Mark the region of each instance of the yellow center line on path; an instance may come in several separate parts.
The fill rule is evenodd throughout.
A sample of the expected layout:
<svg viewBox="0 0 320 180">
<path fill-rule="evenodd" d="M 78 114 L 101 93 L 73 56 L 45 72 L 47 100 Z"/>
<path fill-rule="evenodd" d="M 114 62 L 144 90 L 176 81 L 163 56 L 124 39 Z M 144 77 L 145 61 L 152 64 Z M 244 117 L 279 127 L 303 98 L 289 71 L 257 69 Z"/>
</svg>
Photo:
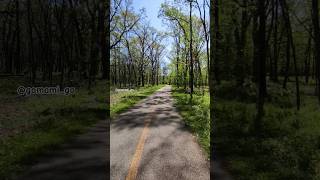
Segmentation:
<svg viewBox="0 0 320 180">
<path fill-rule="evenodd" d="M 131 163 L 128 174 L 126 178 L 126 180 L 135 180 L 137 175 L 139 164 L 139 163 L 141 159 L 145 142 L 146 141 L 149 130 L 149 126 L 150 124 L 153 111 L 151 111 L 150 116 L 145 120 L 144 124 L 144 128 L 141 135 L 137 146 L 136 149 L 135 153 L 131 162 Z"/>
</svg>

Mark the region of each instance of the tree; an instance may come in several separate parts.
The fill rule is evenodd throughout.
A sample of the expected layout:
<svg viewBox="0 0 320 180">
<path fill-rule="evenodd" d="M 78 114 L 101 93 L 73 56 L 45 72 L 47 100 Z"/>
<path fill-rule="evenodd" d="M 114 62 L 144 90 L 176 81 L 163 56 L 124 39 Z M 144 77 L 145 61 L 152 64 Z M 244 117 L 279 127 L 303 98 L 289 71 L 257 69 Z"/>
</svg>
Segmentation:
<svg viewBox="0 0 320 180">
<path fill-rule="evenodd" d="M 242 3 L 243 4 L 240 4 L 242 10 L 241 15 L 241 20 L 240 27 L 236 26 L 234 31 L 236 44 L 237 44 L 237 50 L 238 60 L 236 64 L 237 81 L 238 85 L 238 86 L 242 86 L 246 77 L 246 73 L 245 70 L 246 66 L 246 62 L 245 51 L 247 42 L 247 30 L 250 24 L 251 18 L 250 16 L 249 18 L 247 7 L 248 9 L 247 0 L 243 0 Z M 234 19 L 235 22 L 238 20 Z"/>
<path fill-rule="evenodd" d="M 259 22 L 258 30 L 257 35 L 257 41 L 258 43 L 256 49 L 257 47 L 257 54 L 256 58 L 258 74 L 257 83 L 257 115 L 255 121 L 255 131 L 259 134 L 261 130 L 261 120 L 264 113 L 264 105 L 266 93 L 266 23 L 265 4 L 265 0 L 257 0 L 257 11 Z"/>
<path fill-rule="evenodd" d="M 213 141 L 213 137 L 214 131 L 213 133 L 214 125 L 214 118 L 215 114 L 214 109 L 214 102 L 215 104 L 214 97 L 214 88 L 213 90 L 214 84 L 214 75 L 215 65 L 214 61 L 219 58 L 219 53 L 217 53 L 218 42 L 219 24 L 219 7 L 218 0 L 210 0 L 210 16 L 215 18 L 210 18 L 210 33 L 211 31 L 210 35 L 210 47 L 211 45 L 210 52 L 210 64 L 209 81 L 210 101 L 210 137 L 211 141 L 210 142 L 210 146 L 211 158 L 213 158 L 212 154 L 215 154 Z M 213 171 L 210 171 L 210 178 L 214 177 Z M 211 161 L 211 167 L 213 167 L 213 161 Z M 211 48 L 214 47 L 216 48 Z"/>
<path fill-rule="evenodd" d="M 219 66 L 220 56 L 219 58 L 220 52 L 220 48 L 219 37 L 220 39 L 219 33 L 220 35 L 219 28 L 220 28 L 219 23 L 219 0 L 217 0 L 213 2 L 214 9 L 213 9 L 215 13 L 210 17 L 213 17 L 214 21 L 214 30 L 212 31 L 210 31 L 214 33 L 214 38 L 211 38 L 214 43 L 212 47 L 211 45 L 211 48 L 214 48 L 216 52 L 212 59 L 211 57 L 210 59 L 213 61 L 214 61 L 214 70 L 215 78 L 217 82 L 218 86 L 220 83 L 220 79 L 219 75 L 220 71 Z M 210 67 L 212 67 L 211 65 Z"/>
<path fill-rule="evenodd" d="M 318 97 L 320 104 L 320 51 L 319 53 L 320 45 L 320 34 L 319 19 L 318 0 L 312 0 L 312 18 L 313 28 L 314 40 L 315 56 L 315 60 L 316 78 L 316 93 Z"/>
<path fill-rule="evenodd" d="M 193 46 L 192 44 L 193 40 L 193 36 L 192 25 L 193 27 L 192 20 L 192 0 L 189 0 L 189 19 L 190 23 L 189 24 L 190 28 L 189 26 L 190 32 L 190 49 L 189 47 L 190 55 L 190 76 L 189 80 L 190 80 L 189 84 L 190 88 L 190 97 L 192 100 L 193 89 L 194 81 L 193 77 L 194 79 L 194 75 L 193 72 L 194 74 L 193 67 L 194 64 L 193 59 Z"/>
<path fill-rule="evenodd" d="M 287 37 L 288 35 L 287 42 L 287 59 L 288 57 L 287 63 L 286 78 L 285 76 L 284 89 L 286 86 L 286 82 L 288 78 L 288 74 L 290 55 L 290 47 L 292 48 L 292 52 L 293 56 L 295 73 L 296 85 L 296 96 L 297 108 L 299 111 L 300 107 L 300 95 L 299 82 L 297 66 L 296 54 L 295 47 L 293 39 L 292 30 L 289 16 L 287 4 L 285 0 L 280 0 L 281 5 L 283 13 L 284 19 L 287 29 Z"/>
<path fill-rule="evenodd" d="M 207 70 L 209 73 L 210 69 L 210 52 L 209 48 L 210 44 L 209 45 L 210 36 L 207 23 L 206 16 L 206 8 L 208 4 L 208 2 L 207 0 L 203 0 L 203 4 L 202 5 L 203 13 L 198 2 L 198 0 L 196 0 L 196 6 L 200 15 L 201 22 L 203 26 L 205 38 L 206 44 L 206 49 L 207 65 Z M 206 79 L 207 81 L 207 78 Z"/>
</svg>

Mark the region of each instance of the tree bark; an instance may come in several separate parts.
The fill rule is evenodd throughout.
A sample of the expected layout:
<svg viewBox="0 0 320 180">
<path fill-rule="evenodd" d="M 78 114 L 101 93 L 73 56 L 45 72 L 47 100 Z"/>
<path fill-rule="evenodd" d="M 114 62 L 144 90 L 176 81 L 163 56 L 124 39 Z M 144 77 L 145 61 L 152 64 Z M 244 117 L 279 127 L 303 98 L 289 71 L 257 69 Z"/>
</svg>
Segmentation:
<svg viewBox="0 0 320 180">
<path fill-rule="evenodd" d="M 300 96 L 299 81 L 296 57 L 295 45 L 294 44 L 291 25 L 289 14 L 288 6 L 286 2 L 286 0 L 280 0 L 284 18 L 287 29 L 288 42 L 287 46 L 288 50 L 287 50 L 289 53 L 288 52 L 287 57 L 290 57 L 290 46 L 291 46 L 292 52 L 293 57 L 295 74 L 296 88 L 296 101 L 298 111 L 300 108 Z M 288 78 L 288 61 L 287 63 L 287 71 L 285 79 L 286 81 Z M 286 86 L 286 82 L 285 80 L 284 87 Z"/>
<path fill-rule="evenodd" d="M 274 27 L 274 31 L 273 36 L 274 34 L 273 40 L 274 38 L 273 51 L 274 56 L 273 65 L 273 73 L 272 80 L 276 82 L 278 82 L 278 51 L 278 20 L 278 0 L 274 0 L 275 2 L 275 18 L 274 22 L 275 26 Z"/>
<path fill-rule="evenodd" d="M 265 4 L 265 0 L 258 0 L 257 9 L 258 13 L 259 23 L 257 38 L 258 43 L 256 49 L 257 47 L 257 57 L 258 59 L 256 60 L 258 69 L 257 88 L 257 115 L 254 123 L 255 127 L 256 134 L 260 136 L 261 130 L 261 124 L 262 118 L 264 115 L 264 107 L 266 92 L 266 19 Z"/>
<path fill-rule="evenodd" d="M 189 9 L 190 27 L 190 50 L 189 48 L 190 54 L 190 61 L 189 80 L 190 93 L 190 97 L 192 100 L 193 91 L 194 79 L 193 64 L 194 66 L 193 61 L 193 37 L 192 20 L 192 0 L 189 0 L 189 8 L 191 9 Z"/>
<path fill-rule="evenodd" d="M 314 40 L 315 58 L 315 70 L 316 88 L 316 95 L 318 96 L 318 100 L 320 104 L 320 50 L 319 52 L 320 46 L 320 34 L 319 19 L 318 0 L 312 0 L 312 18 L 313 26 Z"/>
<path fill-rule="evenodd" d="M 219 7 L 218 0 L 210 0 L 210 17 L 216 17 L 214 18 L 210 18 L 210 47 L 211 45 L 210 52 L 210 64 L 209 79 L 209 83 L 210 103 L 210 156 L 213 160 L 214 158 L 215 152 L 213 140 L 214 136 L 213 137 L 214 131 L 214 103 L 215 105 L 214 96 L 214 78 L 217 78 L 217 75 L 215 75 L 215 65 L 216 59 L 218 59 L 219 54 L 217 53 L 217 49 L 216 49 L 218 44 L 217 41 L 218 41 L 217 36 L 219 29 L 218 30 L 219 24 L 218 16 L 219 10 L 218 12 Z M 210 173 L 210 179 L 213 179 L 215 174 L 211 170 Z M 211 159 L 210 164 L 210 166 L 213 167 L 213 162 Z"/>
<path fill-rule="evenodd" d="M 220 80 L 220 74 L 219 76 L 220 70 L 220 52 L 219 33 L 220 35 L 219 28 L 220 28 L 219 21 L 219 0 L 215 0 L 214 3 L 214 12 L 211 17 L 214 17 L 211 19 L 214 19 L 214 31 L 211 31 L 214 33 L 214 37 L 213 39 L 214 43 L 212 47 L 211 45 L 211 49 L 213 47 L 215 50 L 216 51 L 214 57 L 214 70 L 215 78 L 217 82 L 218 86 L 219 85 L 221 81 Z M 213 58 L 209 58 L 212 60 L 213 60 Z"/>
</svg>

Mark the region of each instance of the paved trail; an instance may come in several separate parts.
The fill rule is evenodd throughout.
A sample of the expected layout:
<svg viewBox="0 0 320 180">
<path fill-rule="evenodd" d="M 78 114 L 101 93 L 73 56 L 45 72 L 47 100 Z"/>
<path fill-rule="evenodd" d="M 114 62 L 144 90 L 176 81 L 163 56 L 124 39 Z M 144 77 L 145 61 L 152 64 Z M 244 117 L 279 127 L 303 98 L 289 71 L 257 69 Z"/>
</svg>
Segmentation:
<svg viewBox="0 0 320 180">
<path fill-rule="evenodd" d="M 173 105 L 173 100 L 171 96 L 171 86 L 166 86 L 126 112 L 118 116 L 111 125 L 110 138 L 110 154 L 111 180 L 194 180 L 209 180 L 209 163 L 206 159 L 204 154 L 191 133 L 187 129 L 178 113 Z"/>
<path fill-rule="evenodd" d="M 94 180 L 107 180 L 109 176 L 109 172 L 107 169 L 107 163 L 109 163 L 107 153 L 107 126 L 106 121 L 101 121 L 89 130 L 88 133 L 79 136 L 72 141 L 63 145 L 58 149 L 51 153 L 38 158 L 36 163 L 23 175 L 17 179 L 26 180 Z"/>
<path fill-rule="evenodd" d="M 110 171 L 108 171 L 107 166 L 109 159 L 107 155 L 107 125 L 105 121 L 102 121 L 92 128 L 85 134 L 79 136 L 72 141 L 63 145 L 52 153 L 39 157 L 27 172 L 18 179 L 25 180 L 106 180 L 110 179 L 113 180 L 209 180 L 209 164 L 194 137 L 187 129 L 178 113 L 173 105 L 173 100 L 171 96 L 171 86 L 166 86 L 115 119 L 111 125 L 110 130 Z M 218 163 L 214 163 L 213 167 L 216 180 L 229 180 L 228 174 L 224 172 Z"/>
</svg>

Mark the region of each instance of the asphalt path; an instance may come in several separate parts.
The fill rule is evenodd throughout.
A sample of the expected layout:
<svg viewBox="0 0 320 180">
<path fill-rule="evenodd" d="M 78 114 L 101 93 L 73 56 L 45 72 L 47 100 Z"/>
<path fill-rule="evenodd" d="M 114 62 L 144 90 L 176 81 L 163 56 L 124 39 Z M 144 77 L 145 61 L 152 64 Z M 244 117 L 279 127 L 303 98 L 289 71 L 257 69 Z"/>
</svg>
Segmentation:
<svg viewBox="0 0 320 180">
<path fill-rule="evenodd" d="M 36 158 L 25 173 L 16 179 L 23 180 L 92 180 L 109 180 L 109 173 L 107 164 L 109 163 L 109 158 L 107 154 L 107 132 L 108 127 L 106 121 L 100 121 L 86 133 L 78 136 L 71 141 L 62 145 L 48 153 Z"/>
<path fill-rule="evenodd" d="M 101 121 L 93 127 L 86 133 L 78 136 L 71 141 L 63 145 L 49 153 L 36 158 L 25 173 L 16 179 L 27 180 L 108 180 L 205 180 L 210 180 L 209 162 L 193 134 L 188 130 L 174 105 L 171 93 L 171 86 L 165 86 L 127 111 L 117 116 L 117 118 L 112 120 L 110 127 L 110 149 L 106 147 L 109 127 L 105 121 Z M 211 170 L 213 170 L 214 179 L 219 180 L 227 180 L 232 179 L 218 160 L 214 160 Z M 106 166 L 110 162 L 110 169 Z M 109 149 L 110 151 L 110 159 L 108 155 Z"/>
<path fill-rule="evenodd" d="M 171 86 L 166 86 L 147 98 L 113 120 L 110 126 L 110 165 L 111 171 L 110 178 L 113 180 L 210 180 L 209 163 L 204 153 L 195 138 L 185 125 L 181 117 L 174 106 L 173 99 L 171 95 Z"/>
</svg>

